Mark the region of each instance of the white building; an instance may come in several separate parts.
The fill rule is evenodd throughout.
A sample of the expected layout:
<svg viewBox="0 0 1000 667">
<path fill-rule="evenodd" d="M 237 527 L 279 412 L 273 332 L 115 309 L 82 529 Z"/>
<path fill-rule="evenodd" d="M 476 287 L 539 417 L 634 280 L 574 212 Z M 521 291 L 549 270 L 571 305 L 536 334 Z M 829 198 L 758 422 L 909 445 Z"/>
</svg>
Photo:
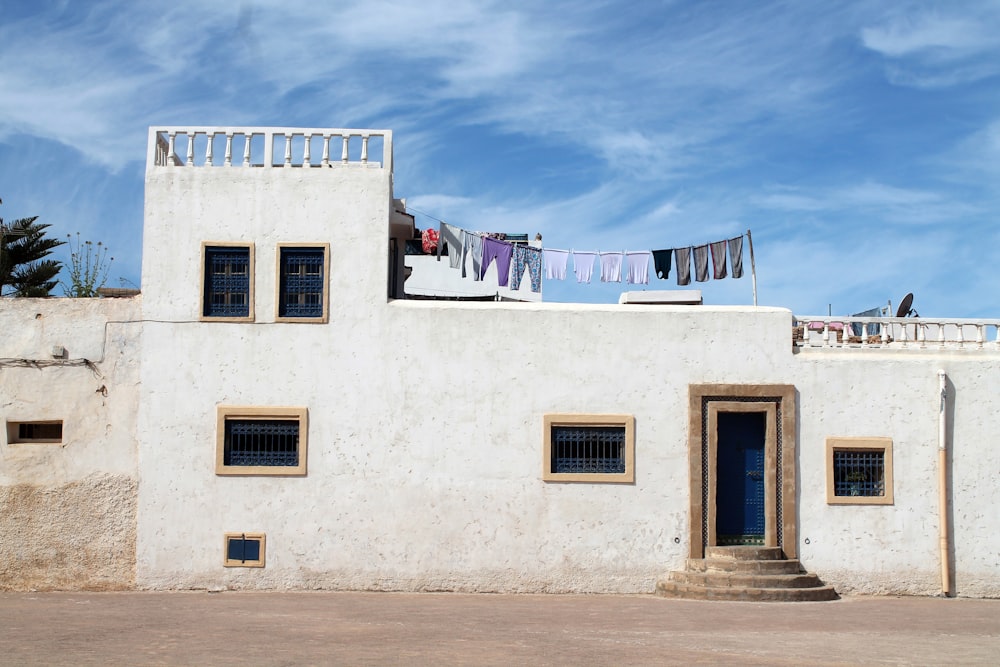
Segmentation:
<svg viewBox="0 0 1000 667">
<path fill-rule="evenodd" d="M 402 299 L 405 255 L 393 250 L 413 229 L 392 189 L 392 137 L 389 131 L 268 128 L 154 128 L 150 133 L 146 186 L 142 296 L 126 300 L 2 300 L 0 311 L 0 416 L 6 425 L 0 457 L 0 588 L 204 588 L 652 592 L 669 571 L 695 568 L 719 544 L 775 546 L 842 592 L 1000 596 L 1000 492 L 993 417 L 1000 409 L 1000 321 L 882 320 L 885 337 L 839 340 L 835 327 L 851 318 L 799 318 L 781 308 L 430 301 Z M 795 334 L 797 321 L 825 323 L 816 331 Z M 945 475 L 938 474 L 941 447 L 947 447 Z"/>
</svg>

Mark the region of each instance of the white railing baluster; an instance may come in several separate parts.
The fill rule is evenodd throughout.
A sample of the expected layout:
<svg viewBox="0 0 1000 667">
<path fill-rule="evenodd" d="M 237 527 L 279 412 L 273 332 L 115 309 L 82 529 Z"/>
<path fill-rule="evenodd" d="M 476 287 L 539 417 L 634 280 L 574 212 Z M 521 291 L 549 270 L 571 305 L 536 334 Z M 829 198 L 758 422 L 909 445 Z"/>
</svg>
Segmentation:
<svg viewBox="0 0 1000 667">
<path fill-rule="evenodd" d="M 964 346 L 964 327 L 961 323 L 957 327 L 956 335 L 956 339 L 958 343 L 958 347 L 963 350 Z"/>
<path fill-rule="evenodd" d="M 341 161 L 344 165 L 348 163 L 349 155 L 349 137 L 351 136 L 345 133 L 342 137 L 342 152 Z"/>
<path fill-rule="evenodd" d="M 204 166 L 213 166 L 213 146 L 215 133 L 210 131 L 206 133 L 207 138 L 206 151 L 205 161 Z"/>
<path fill-rule="evenodd" d="M 291 167 L 291 151 L 292 139 L 293 135 L 290 133 L 285 133 L 284 167 Z"/>
<path fill-rule="evenodd" d="M 249 167 L 251 163 L 251 147 L 252 133 L 246 131 L 243 135 L 245 140 L 244 146 L 243 163 L 243 167 Z"/>
<path fill-rule="evenodd" d="M 980 324 L 976 326 L 976 338 L 977 348 L 981 350 L 984 346 L 985 334 L 985 324 Z"/>
<path fill-rule="evenodd" d="M 329 167 L 329 158 L 330 140 L 332 135 L 325 133 L 323 135 L 323 140 L 322 167 Z"/>
<path fill-rule="evenodd" d="M 306 168 L 310 167 L 311 151 L 311 141 L 312 133 L 304 133 L 304 143 L 303 158 L 302 167 Z"/>
<path fill-rule="evenodd" d="M 186 157 L 186 162 L 187 166 L 194 166 L 194 141 L 196 134 L 195 132 L 188 132 L 187 135 L 188 137 L 188 141 Z"/>
<path fill-rule="evenodd" d="M 170 166 L 174 166 L 176 161 L 175 146 L 175 142 L 176 132 L 172 131 L 168 133 L 169 140 L 168 144 L 167 165 Z"/>
<path fill-rule="evenodd" d="M 232 146 L 233 134 L 231 131 L 227 131 L 225 135 L 226 137 L 226 141 L 224 161 L 224 166 L 232 166 Z"/>
<path fill-rule="evenodd" d="M 362 137 L 362 145 L 361 160 L 362 164 L 367 164 L 368 160 L 368 149 L 369 135 L 365 134 Z"/>
</svg>

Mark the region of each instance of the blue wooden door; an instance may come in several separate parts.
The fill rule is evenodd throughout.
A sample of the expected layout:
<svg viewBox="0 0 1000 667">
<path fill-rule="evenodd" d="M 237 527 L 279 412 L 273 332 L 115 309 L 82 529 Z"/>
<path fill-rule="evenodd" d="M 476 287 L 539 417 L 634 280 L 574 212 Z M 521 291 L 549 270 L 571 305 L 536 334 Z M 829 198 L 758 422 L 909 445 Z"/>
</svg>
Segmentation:
<svg viewBox="0 0 1000 667">
<path fill-rule="evenodd" d="M 717 418 L 716 536 L 718 545 L 736 544 L 759 545 L 764 544 L 765 524 L 765 476 L 764 469 L 766 430 L 766 412 L 718 412 Z"/>
</svg>

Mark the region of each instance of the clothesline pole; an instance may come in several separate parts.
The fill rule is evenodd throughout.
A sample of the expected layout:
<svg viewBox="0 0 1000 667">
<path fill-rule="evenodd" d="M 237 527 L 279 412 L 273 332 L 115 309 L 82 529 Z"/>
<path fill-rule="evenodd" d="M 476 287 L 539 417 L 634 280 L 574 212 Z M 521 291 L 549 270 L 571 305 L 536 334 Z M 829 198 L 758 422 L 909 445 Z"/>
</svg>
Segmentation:
<svg viewBox="0 0 1000 667">
<path fill-rule="evenodd" d="M 756 308 L 758 304 L 757 299 L 757 285 L 755 267 L 755 263 L 753 245 L 751 232 L 749 228 L 746 233 L 748 241 L 750 254 L 752 280 L 753 300 L 753 304 Z"/>
</svg>

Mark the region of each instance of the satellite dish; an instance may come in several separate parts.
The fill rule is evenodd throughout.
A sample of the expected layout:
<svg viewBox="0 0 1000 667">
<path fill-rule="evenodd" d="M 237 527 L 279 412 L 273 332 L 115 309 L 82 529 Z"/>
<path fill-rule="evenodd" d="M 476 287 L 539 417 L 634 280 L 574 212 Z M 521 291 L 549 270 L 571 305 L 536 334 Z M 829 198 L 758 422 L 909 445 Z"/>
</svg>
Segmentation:
<svg viewBox="0 0 1000 667">
<path fill-rule="evenodd" d="M 910 317 L 910 316 L 919 317 L 919 314 L 914 310 L 911 307 L 913 300 L 913 293 L 908 293 L 901 301 L 895 315 L 897 318 Z"/>
</svg>

